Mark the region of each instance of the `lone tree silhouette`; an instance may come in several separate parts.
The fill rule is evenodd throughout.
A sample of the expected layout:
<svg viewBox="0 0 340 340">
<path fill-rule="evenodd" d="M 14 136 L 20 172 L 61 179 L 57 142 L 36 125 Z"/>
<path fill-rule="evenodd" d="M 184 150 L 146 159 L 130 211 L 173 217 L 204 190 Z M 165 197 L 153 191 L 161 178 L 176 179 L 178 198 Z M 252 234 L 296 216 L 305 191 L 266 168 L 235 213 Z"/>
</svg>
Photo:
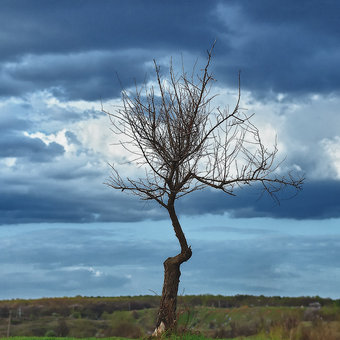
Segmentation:
<svg viewBox="0 0 340 340">
<path fill-rule="evenodd" d="M 303 177 L 295 177 L 290 174 L 282 176 L 277 173 L 278 164 L 274 163 L 277 153 L 276 145 L 270 150 L 263 145 L 258 129 L 251 123 L 251 117 L 240 109 L 240 78 L 239 76 L 238 99 L 235 107 L 231 112 L 227 109 L 211 108 L 211 103 L 214 97 L 210 92 L 214 78 L 209 70 L 213 47 L 207 53 L 207 61 L 204 68 L 196 75 L 194 69 L 190 75 L 183 70 L 178 76 L 170 63 L 168 79 L 163 79 L 160 73 L 160 68 L 154 59 L 157 87 L 144 85 L 136 89 L 133 95 L 124 90 L 122 92 L 122 106 L 113 113 L 102 110 L 109 115 L 114 133 L 122 136 L 119 144 L 136 157 L 130 162 L 144 169 L 143 177 L 133 178 L 123 178 L 115 166 L 111 164 L 112 172 L 107 184 L 113 188 L 132 193 L 144 200 L 154 200 L 167 210 L 180 246 L 180 252 L 175 256 L 167 258 L 164 263 L 164 282 L 154 335 L 158 335 L 165 331 L 174 329 L 176 325 L 176 306 L 181 264 L 189 260 L 192 255 L 192 250 L 188 244 L 177 215 L 175 207 L 176 200 L 183 196 L 206 187 L 218 189 L 231 196 L 236 196 L 235 188 L 246 185 L 261 184 L 264 190 L 276 200 L 276 193 L 288 185 L 300 190 L 303 182 Z"/>
</svg>

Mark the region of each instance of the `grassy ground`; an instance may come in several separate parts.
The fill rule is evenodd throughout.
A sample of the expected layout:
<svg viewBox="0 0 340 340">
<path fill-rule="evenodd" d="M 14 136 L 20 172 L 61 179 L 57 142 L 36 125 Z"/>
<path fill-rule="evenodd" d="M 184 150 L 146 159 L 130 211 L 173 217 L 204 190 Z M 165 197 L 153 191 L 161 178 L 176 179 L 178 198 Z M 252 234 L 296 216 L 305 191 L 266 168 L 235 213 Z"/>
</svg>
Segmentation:
<svg viewBox="0 0 340 340">
<path fill-rule="evenodd" d="M 274 340 L 278 339 L 301 340 L 335 340 L 340 339 L 340 311 L 339 307 L 323 307 L 319 309 L 295 307 L 250 307 L 244 306 L 239 308 L 197 308 L 189 310 L 182 310 L 179 319 L 179 327 L 190 330 L 199 332 L 210 338 L 245 338 L 251 340 L 269 339 Z"/>
<path fill-rule="evenodd" d="M 319 324 L 316 328 L 315 325 L 305 323 L 304 325 L 298 325 L 298 327 L 287 330 L 282 325 L 278 324 L 270 329 L 269 331 L 263 331 L 256 335 L 235 337 L 231 338 L 225 338 L 223 339 L 244 340 L 335 340 L 340 339 L 339 328 L 337 324 L 337 333 L 328 326 Z M 78 338 L 72 337 L 48 337 L 44 336 L 42 337 L 11 337 L 6 339 L 17 340 L 92 340 L 96 340 L 99 338 L 93 337 Z M 162 340 L 168 339 L 171 340 L 208 340 L 212 338 L 200 334 L 184 333 L 181 335 L 173 335 L 169 337 L 162 337 Z M 109 337 L 100 339 L 104 340 L 125 340 L 130 339 L 125 337 Z M 141 337 L 140 340 L 150 339 L 150 337 Z"/>
<path fill-rule="evenodd" d="M 97 340 L 99 339 L 94 337 L 84 338 L 65 337 L 11 337 L 7 338 L 0 338 L 0 339 L 19 340 L 62 340 Z M 128 340 L 128 338 L 118 337 L 112 337 L 108 338 L 101 338 L 101 340 Z"/>
<path fill-rule="evenodd" d="M 183 305 L 178 307 L 178 334 L 183 334 L 170 339 L 175 340 L 200 340 L 216 338 L 230 339 L 269 340 L 340 340 L 340 309 L 338 305 L 322 307 L 318 309 L 307 307 L 285 307 L 245 306 L 229 308 L 219 308 L 203 306 L 197 307 L 187 307 Z M 147 339 L 153 332 L 157 309 L 152 307 L 148 309 L 104 312 L 95 318 L 85 317 L 75 310 L 68 316 L 56 314 L 41 316 L 27 315 L 20 318 L 12 316 L 10 327 L 10 334 L 14 340 L 28 340 L 41 339 L 55 340 L 80 338 L 85 339 L 99 338 L 104 339 L 125 339 L 130 338 Z M 8 330 L 8 318 L 1 318 L 0 323 L 0 337 L 5 338 Z"/>
</svg>

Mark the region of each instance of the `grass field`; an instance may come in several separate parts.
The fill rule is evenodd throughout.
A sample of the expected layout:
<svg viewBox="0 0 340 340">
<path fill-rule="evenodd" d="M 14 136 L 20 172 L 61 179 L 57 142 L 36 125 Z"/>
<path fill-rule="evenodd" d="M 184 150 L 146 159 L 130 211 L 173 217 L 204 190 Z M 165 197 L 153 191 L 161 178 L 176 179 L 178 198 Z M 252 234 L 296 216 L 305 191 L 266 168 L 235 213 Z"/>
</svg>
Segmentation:
<svg viewBox="0 0 340 340">
<path fill-rule="evenodd" d="M 86 338 L 82 338 L 60 337 L 11 337 L 9 338 L 0 338 L 0 339 L 19 340 L 98 340 L 98 338 L 92 338 L 94 337 Z M 203 336 L 197 335 L 188 334 L 186 335 L 176 336 L 172 336 L 167 339 L 172 340 L 210 340 L 210 339 Z M 244 339 L 251 340 L 264 340 L 275 339 L 270 337 L 258 335 L 259 336 L 245 337 L 247 338 L 243 337 L 234 338 L 233 340 L 240 340 Z M 115 337 L 112 337 L 108 338 L 101 338 L 101 340 L 129 340 L 129 338 Z M 141 340 L 145 340 L 142 337 Z"/>
<path fill-rule="evenodd" d="M 148 339 L 154 329 L 157 311 L 151 300 L 137 297 L 111 300 L 107 299 L 64 299 L 28 301 L 13 301 L 0 303 L 0 337 L 5 338 L 8 333 L 13 340 L 38 340 L 105 339 Z M 195 305 L 187 303 L 194 300 L 184 300 L 178 305 L 178 319 L 177 336 L 171 336 L 171 340 L 199 340 L 219 338 L 223 339 L 252 340 L 340 340 L 340 304 L 336 301 L 322 301 L 317 308 L 306 305 L 287 306 L 288 300 L 281 301 L 285 305 L 245 305 L 239 304 L 240 296 L 237 303 L 229 307 L 215 307 L 231 301 L 220 298 L 212 305 L 213 299 L 204 305 Z M 250 302 L 261 302 L 260 300 L 247 297 Z"/>
<path fill-rule="evenodd" d="M 316 333 L 310 337 L 305 334 L 301 334 L 298 338 L 290 336 L 286 337 L 279 333 L 272 333 L 268 334 L 259 334 L 254 336 L 230 338 L 225 338 L 225 340 L 278 340 L 290 340 L 294 339 L 309 340 L 326 340 L 339 339 L 338 337 L 332 338 L 334 337 L 328 338 L 326 334 L 320 337 Z M 84 338 L 62 337 L 11 337 L 9 338 L 2 338 L 0 339 L 19 340 L 97 340 L 99 339 L 94 337 Z M 201 335 L 185 334 L 181 335 L 173 335 L 166 339 L 173 340 L 211 340 L 211 338 L 208 338 Z M 129 340 L 129 338 L 119 337 L 110 337 L 106 338 L 101 338 L 101 340 Z M 150 339 L 148 338 L 140 338 L 140 340 Z"/>
</svg>

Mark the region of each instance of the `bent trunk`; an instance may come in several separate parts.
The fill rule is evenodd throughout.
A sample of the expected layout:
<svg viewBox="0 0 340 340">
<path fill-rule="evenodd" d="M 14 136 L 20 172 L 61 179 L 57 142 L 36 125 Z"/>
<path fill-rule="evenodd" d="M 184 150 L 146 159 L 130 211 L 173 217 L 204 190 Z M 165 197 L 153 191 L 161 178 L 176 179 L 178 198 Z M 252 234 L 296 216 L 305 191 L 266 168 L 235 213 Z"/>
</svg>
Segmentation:
<svg viewBox="0 0 340 340">
<path fill-rule="evenodd" d="M 164 261 L 164 280 L 161 300 L 157 318 L 156 327 L 153 333 L 153 336 L 159 336 L 165 331 L 173 330 L 176 325 L 176 312 L 178 288 L 180 280 L 180 265 L 190 259 L 192 255 L 191 249 L 187 244 L 186 239 L 179 222 L 173 205 L 169 205 L 168 211 L 177 237 L 181 246 L 181 251 L 176 257 L 170 257 Z"/>
<path fill-rule="evenodd" d="M 161 300 L 157 319 L 156 328 L 153 334 L 155 336 L 161 335 L 164 331 L 173 330 L 176 325 L 176 318 L 177 296 L 180 279 L 181 272 L 180 271 L 180 265 L 191 257 L 192 253 L 190 248 L 188 246 L 187 252 L 181 253 L 174 257 L 169 257 L 164 263 L 164 281 Z"/>
</svg>

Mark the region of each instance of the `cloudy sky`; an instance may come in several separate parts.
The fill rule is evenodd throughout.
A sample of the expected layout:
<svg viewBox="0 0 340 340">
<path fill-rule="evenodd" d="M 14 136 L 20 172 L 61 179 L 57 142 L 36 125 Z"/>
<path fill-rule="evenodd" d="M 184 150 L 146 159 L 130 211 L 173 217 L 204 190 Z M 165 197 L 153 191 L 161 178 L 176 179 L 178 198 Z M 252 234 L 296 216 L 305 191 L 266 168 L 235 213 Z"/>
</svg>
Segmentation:
<svg viewBox="0 0 340 340">
<path fill-rule="evenodd" d="M 111 144 L 117 140 L 111 131 L 108 117 L 101 112 L 101 101 L 108 112 L 120 104 L 120 91 L 145 82 L 152 84 L 154 76 L 152 59 L 156 59 L 164 74 L 172 56 L 175 67 L 185 66 L 189 71 L 195 62 L 204 63 L 207 50 L 216 38 L 212 69 L 216 81 L 212 91 L 219 94 L 215 102 L 216 106 L 233 106 L 236 100 L 238 70 L 242 72 L 242 106 L 255 115 L 254 120 L 269 147 L 278 137 L 279 157 L 284 160 L 283 171 L 299 170 L 307 176 L 302 193 L 278 205 L 265 195 L 259 199 L 258 191 L 250 187 L 237 192 L 237 197 L 227 197 L 218 192 L 205 191 L 190 195 L 177 203 L 185 233 L 193 249 L 193 259 L 183 265 L 180 294 L 213 294 L 316 295 L 340 298 L 340 26 L 339 22 L 340 4 L 337 0 L 274 1 L 270 0 L 219 1 L 93 0 L 0 0 L 0 298 L 89 295 L 106 296 L 161 293 L 163 260 L 177 253 L 178 247 L 172 228 L 162 208 L 112 190 L 103 184 L 110 174 L 108 163 L 120 163 L 128 156 Z M 123 165 L 121 171 L 132 176 L 136 170 L 133 166 Z"/>
</svg>

